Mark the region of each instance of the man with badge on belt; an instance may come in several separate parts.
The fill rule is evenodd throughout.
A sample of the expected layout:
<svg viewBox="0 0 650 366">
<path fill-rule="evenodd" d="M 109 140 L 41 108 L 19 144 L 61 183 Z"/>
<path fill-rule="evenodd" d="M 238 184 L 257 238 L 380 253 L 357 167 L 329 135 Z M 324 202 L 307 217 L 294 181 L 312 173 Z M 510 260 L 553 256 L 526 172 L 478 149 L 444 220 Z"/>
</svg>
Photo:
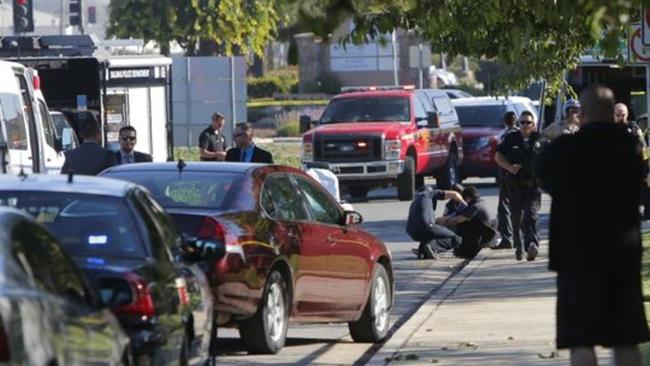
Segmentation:
<svg viewBox="0 0 650 366">
<path fill-rule="evenodd" d="M 495 162 L 506 171 L 504 182 L 510 199 L 514 246 L 516 250 L 515 254 L 518 261 L 523 259 L 523 252 L 527 251 L 527 261 L 533 261 L 537 257 L 539 245 L 538 220 L 538 214 L 541 204 L 541 195 L 533 171 L 533 163 L 539 152 L 541 135 L 537 131 L 534 115 L 529 111 L 523 111 L 519 120 L 520 130 L 509 134 L 499 143 L 495 157 Z M 522 231 L 524 236 L 523 241 L 521 237 Z"/>
<path fill-rule="evenodd" d="M 221 114 L 217 112 L 212 115 L 211 120 L 211 125 L 201 132 L 199 139 L 199 143 L 200 161 L 222 161 L 225 159 L 227 147 L 227 142 L 221 130 L 225 122 L 225 117 Z"/>
</svg>

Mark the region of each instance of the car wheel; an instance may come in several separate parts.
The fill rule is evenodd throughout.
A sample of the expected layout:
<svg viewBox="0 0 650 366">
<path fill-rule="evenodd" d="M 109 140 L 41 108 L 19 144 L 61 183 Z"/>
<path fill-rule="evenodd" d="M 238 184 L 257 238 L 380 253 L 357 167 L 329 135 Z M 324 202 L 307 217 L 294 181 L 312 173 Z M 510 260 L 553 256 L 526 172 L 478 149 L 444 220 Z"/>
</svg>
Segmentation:
<svg viewBox="0 0 650 366">
<path fill-rule="evenodd" d="M 284 279 L 278 271 L 272 271 L 265 286 L 260 305 L 255 315 L 248 319 L 240 322 L 239 327 L 240 336 L 244 347 L 249 353 L 256 353 L 273 354 L 278 352 L 284 345 L 286 338 L 288 324 L 289 306 L 289 298 L 286 284 Z"/>
<path fill-rule="evenodd" d="M 408 156 L 404 163 L 404 170 L 398 177 L 398 199 L 401 201 L 409 201 L 413 199 L 415 191 L 415 162 L 412 156 Z"/>
<path fill-rule="evenodd" d="M 388 331 L 390 310 L 392 295 L 392 288 L 385 267 L 380 264 L 376 264 L 367 303 L 363 311 L 361 318 L 357 321 L 348 323 L 351 337 L 356 342 L 369 342 L 376 343 L 382 341 L 386 336 Z"/>
<path fill-rule="evenodd" d="M 351 197 L 356 198 L 364 198 L 366 197 L 369 190 L 367 186 L 362 186 L 356 185 L 358 186 L 350 186 L 348 189 L 351 196 Z"/>
<path fill-rule="evenodd" d="M 450 152 L 446 163 L 436 178 L 436 184 L 439 189 L 449 189 L 455 184 L 459 182 L 458 163 L 456 153 Z"/>
</svg>

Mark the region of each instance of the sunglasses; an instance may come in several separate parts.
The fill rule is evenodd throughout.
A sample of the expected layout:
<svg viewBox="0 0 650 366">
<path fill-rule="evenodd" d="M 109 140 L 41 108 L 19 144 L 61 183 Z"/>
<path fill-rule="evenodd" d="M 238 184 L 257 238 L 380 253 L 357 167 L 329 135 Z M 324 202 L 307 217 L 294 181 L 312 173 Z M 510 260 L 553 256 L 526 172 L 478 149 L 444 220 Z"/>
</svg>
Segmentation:
<svg viewBox="0 0 650 366">
<path fill-rule="evenodd" d="M 135 141 L 136 139 L 136 137 L 128 136 L 126 137 L 121 137 L 121 140 L 124 141 Z"/>
<path fill-rule="evenodd" d="M 235 138 L 246 135 L 246 133 L 238 133 L 233 135 Z"/>
<path fill-rule="evenodd" d="M 529 125 L 534 123 L 533 121 L 526 120 L 518 122 L 522 125 Z"/>
<path fill-rule="evenodd" d="M 579 110 L 577 109 L 572 108 L 567 110 L 567 114 L 578 114 L 579 112 Z"/>
</svg>

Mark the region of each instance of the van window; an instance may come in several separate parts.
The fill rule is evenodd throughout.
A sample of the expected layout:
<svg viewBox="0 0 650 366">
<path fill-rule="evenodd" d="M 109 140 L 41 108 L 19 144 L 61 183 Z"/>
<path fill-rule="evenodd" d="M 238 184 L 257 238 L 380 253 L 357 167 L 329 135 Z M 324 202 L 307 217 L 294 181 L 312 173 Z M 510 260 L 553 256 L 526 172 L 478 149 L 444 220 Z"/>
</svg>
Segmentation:
<svg viewBox="0 0 650 366">
<path fill-rule="evenodd" d="M 50 119 L 50 115 L 46 105 L 43 101 L 39 100 L 38 103 L 42 126 L 44 133 L 44 137 L 46 144 L 53 148 L 54 148 L 54 144 L 55 134 L 53 126 L 53 122 Z"/>
<path fill-rule="evenodd" d="M 24 150 L 28 150 L 28 139 L 27 130 L 21 104 L 20 99 L 17 95 L 6 93 L 0 93 L 0 108 L 2 108 L 2 115 L 4 119 L 4 127 L 8 145 L 10 149 Z"/>
</svg>

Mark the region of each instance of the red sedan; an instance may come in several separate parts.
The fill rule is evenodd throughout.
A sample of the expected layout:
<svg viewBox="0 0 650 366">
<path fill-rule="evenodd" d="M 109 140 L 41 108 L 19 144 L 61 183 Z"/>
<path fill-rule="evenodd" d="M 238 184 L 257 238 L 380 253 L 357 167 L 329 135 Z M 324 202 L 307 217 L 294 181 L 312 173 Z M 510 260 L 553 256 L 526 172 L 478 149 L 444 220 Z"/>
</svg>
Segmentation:
<svg viewBox="0 0 650 366">
<path fill-rule="evenodd" d="M 363 220 L 358 212 L 344 210 L 328 192 L 304 172 L 290 167 L 273 165 L 229 163 L 181 163 L 153 163 L 120 165 L 106 171 L 101 175 L 131 181 L 144 185 L 174 219 L 180 231 L 190 236 L 220 241 L 225 244 L 227 253 L 224 258 L 208 263 L 204 267 L 216 300 L 217 318 L 220 325 L 238 325 L 242 342 L 247 351 L 258 353 L 276 353 L 284 344 L 289 320 L 300 322 L 348 322 L 352 338 L 359 342 L 379 342 L 386 336 L 390 311 L 393 301 L 394 278 L 389 250 L 384 243 L 356 226 Z"/>
</svg>

